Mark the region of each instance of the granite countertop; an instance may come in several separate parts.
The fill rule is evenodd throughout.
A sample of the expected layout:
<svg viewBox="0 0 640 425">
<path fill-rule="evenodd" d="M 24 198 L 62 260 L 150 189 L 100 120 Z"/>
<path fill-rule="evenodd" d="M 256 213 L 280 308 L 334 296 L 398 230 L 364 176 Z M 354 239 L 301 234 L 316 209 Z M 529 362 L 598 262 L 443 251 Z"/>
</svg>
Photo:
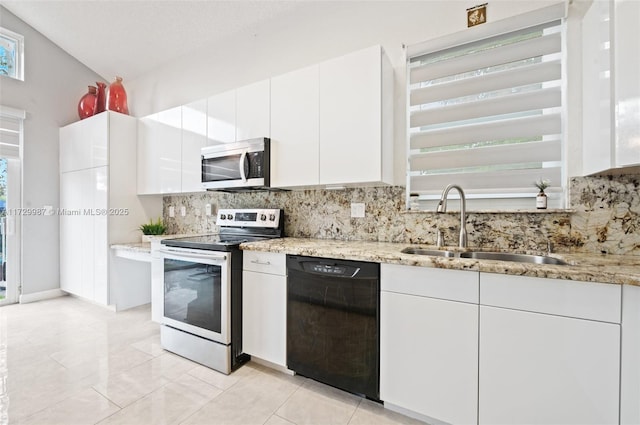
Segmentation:
<svg viewBox="0 0 640 425">
<path fill-rule="evenodd" d="M 602 254 L 551 254 L 550 256 L 562 259 L 570 265 L 546 265 L 503 261 L 440 257 L 424 255 L 405 254 L 400 251 L 407 247 L 421 247 L 429 249 L 439 249 L 432 246 L 382 242 L 329 240 L 300 238 L 279 238 L 262 241 L 243 243 L 241 249 L 248 250 L 363 261 L 463 270 L 471 270 L 485 272 L 528 276 L 535 277 L 618 284 L 627 284 L 640 286 L 640 256 L 626 256 Z M 456 251 L 461 249 L 454 247 L 441 248 Z M 545 255 L 540 252 L 530 254 Z"/>
<path fill-rule="evenodd" d="M 112 244 L 111 249 L 117 250 L 121 250 L 134 252 L 151 253 L 151 242 L 136 242 L 134 243 L 124 243 Z"/>
</svg>

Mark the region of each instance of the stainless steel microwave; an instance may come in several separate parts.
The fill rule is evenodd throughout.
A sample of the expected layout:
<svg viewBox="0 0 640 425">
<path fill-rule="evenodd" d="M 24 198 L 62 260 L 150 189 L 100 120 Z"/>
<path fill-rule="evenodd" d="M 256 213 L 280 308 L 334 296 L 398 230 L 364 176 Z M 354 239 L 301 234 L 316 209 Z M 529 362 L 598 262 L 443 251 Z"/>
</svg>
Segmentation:
<svg viewBox="0 0 640 425">
<path fill-rule="evenodd" d="M 258 138 L 232 143 L 205 147 L 201 149 L 202 158 L 201 179 L 204 190 L 232 191 L 239 191 L 269 189 L 270 185 L 270 138 Z"/>
</svg>

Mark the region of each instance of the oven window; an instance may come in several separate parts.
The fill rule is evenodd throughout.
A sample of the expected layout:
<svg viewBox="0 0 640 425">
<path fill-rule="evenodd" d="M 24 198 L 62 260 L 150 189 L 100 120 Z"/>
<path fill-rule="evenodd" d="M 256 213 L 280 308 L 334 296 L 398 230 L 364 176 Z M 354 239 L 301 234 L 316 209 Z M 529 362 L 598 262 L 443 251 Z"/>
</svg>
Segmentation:
<svg viewBox="0 0 640 425">
<path fill-rule="evenodd" d="M 202 159 L 202 182 L 210 182 L 232 180 L 236 180 L 241 179 L 239 165 L 241 154 L 228 156 Z"/>
<path fill-rule="evenodd" d="M 222 305 L 221 300 L 221 273 L 222 269 L 220 266 L 203 264 L 180 260 L 164 259 L 164 316 L 171 319 L 187 324 L 212 331 L 221 334 Z"/>
</svg>

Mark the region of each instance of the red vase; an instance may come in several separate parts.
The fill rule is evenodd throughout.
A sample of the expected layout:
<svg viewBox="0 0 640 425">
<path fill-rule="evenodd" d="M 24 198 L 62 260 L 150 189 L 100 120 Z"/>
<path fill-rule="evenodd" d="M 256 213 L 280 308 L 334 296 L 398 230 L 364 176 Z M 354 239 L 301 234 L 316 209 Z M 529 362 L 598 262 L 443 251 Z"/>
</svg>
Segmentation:
<svg viewBox="0 0 640 425">
<path fill-rule="evenodd" d="M 97 98 L 96 103 L 95 114 L 97 114 L 106 111 L 106 89 L 107 85 L 103 82 L 96 82 L 97 86 L 98 86 L 97 91 Z"/>
<path fill-rule="evenodd" d="M 88 117 L 93 116 L 95 112 L 97 96 L 97 91 L 96 87 L 92 86 L 88 86 L 88 93 L 84 94 L 81 98 L 78 104 L 78 114 L 80 119 L 84 119 Z"/>
<path fill-rule="evenodd" d="M 128 115 L 129 113 L 127 102 L 127 97 L 126 92 L 122 83 L 122 78 L 117 76 L 115 81 L 109 86 L 107 106 L 108 110 L 117 112 Z"/>
</svg>

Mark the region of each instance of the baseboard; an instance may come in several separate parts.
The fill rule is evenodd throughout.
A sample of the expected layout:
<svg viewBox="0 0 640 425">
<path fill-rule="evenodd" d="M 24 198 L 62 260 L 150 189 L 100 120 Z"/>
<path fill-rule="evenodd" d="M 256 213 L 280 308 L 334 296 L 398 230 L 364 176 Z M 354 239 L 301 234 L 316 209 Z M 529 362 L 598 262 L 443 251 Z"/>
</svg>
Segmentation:
<svg viewBox="0 0 640 425">
<path fill-rule="evenodd" d="M 251 361 L 258 364 L 275 370 L 289 375 L 295 375 L 295 372 L 289 369 L 284 366 L 267 361 L 254 356 L 251 356 Z"/>
<path fill-rule="evenodd" d="M 23 304 L 49 299 L 55 298 L 68 295 L 65 292 L 59 289 L 55 289 L 27 294 L 21 294 L 19 297 L 19 303 Z"/>
<path fill-rule="evenodd" d="M 387 402 L 383 402 L 384 408 L 389 410 L 409 417 L 415 419 L 422 421 L 428 424 L 437 425 L 449 425 L 448 423 L 410 410 Z"/>
</svg>

